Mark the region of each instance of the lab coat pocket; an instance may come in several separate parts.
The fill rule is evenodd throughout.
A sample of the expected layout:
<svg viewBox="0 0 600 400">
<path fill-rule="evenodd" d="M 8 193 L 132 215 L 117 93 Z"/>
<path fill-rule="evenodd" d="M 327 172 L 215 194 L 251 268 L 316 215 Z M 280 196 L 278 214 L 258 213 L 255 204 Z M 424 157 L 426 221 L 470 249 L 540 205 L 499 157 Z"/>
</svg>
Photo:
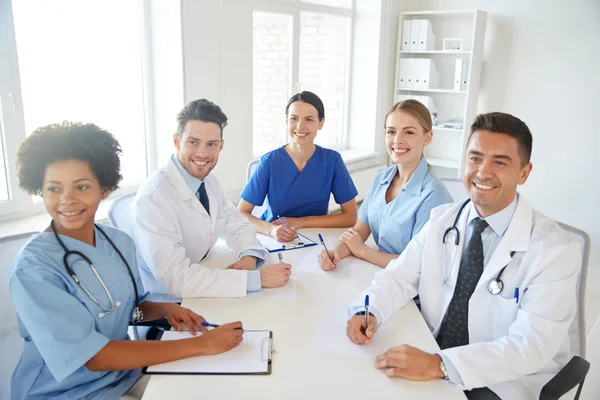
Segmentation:
<svg viewBox="0 0 600 400">
<path fill-rule="evenodd" d="M 494 328 L 494 335 L 496 338 L 508 335 L 509 329 L 515 320 L 519 307 L 519 305 L 515 298 L 505 298 L 498 294 L 494 302 L 492 319 Z"/>
</svg>

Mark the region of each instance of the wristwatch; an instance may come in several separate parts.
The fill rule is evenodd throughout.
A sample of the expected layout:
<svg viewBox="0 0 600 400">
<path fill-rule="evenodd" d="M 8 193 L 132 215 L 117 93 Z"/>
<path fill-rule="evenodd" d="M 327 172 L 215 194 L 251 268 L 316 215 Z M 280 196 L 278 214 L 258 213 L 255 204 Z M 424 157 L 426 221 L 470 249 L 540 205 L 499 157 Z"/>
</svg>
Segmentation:
<svg viewBox="0 0 600 400">
<path fill-rule="evenodd" d="M 449 379 L 445 365 L 443 361 L 444 360 L 442 360 L 439 367 L 442 372 L 444 376 L 441 379 L 445 381 L 449 381 Z"/>
</svg>

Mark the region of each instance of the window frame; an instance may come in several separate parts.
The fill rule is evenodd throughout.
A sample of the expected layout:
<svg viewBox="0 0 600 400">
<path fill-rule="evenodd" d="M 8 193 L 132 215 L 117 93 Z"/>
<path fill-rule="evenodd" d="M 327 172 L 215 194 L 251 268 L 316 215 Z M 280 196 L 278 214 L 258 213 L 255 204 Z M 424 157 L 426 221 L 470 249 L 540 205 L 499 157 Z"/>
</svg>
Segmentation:
<svg viewBox="0 0 600 400">
<path fill-rule="evenodd" d="M 16 155 L 20 145 L 26 137 L 25 123 L 20 78 L 13 11 L 11 0 L 0 0 L 0 58 L 9 62 L 0 63 L 0 115 L 1 137 L 4 154 L 9 200 L 0 201 L 0 222 L 35 215 L 45 211 L 43 202 L 37 201 L 19 188 L 16 172 Z M 108 197 L 115 198 L 125 194 L 135 192 L 152 171 L 156 169 L 156 155 L 155 126 L 153 118 L 152 101 L 153 86 L 151 65 L 152 59 L 152 53 L 150 29 L 150 13 L 148 5 L 142 0 L 138 0 L 139 33 L 141 57 L 142 89 L 143 124 L 145 128 L 143 149 L 145 156 L 145 177 L 139 182 L 122 185 Z"/>
<path fill-rule="evenodd" d="M 351 87 L 350 83 L 352 71 L 353 44 L 355 24 L 355 9 L 354 0 L 352 0 L 350 8 L 324 5 L 306 2 L 301 0 L 261 0 L 253 2 L 253 12 L 258 11 L 282 14 L 289 14 L 292 19 L 292 38 L 290 74 L 290 79 L 288 83 L 289 91 L 288 97 L 301 90 L 301 84 L 299 80 L 300 48 L 301 12 L 307 12 L 320 13 L 349 18 L 346 59 L 346 75 L 344 85 L 344 111 L 342 121 L 342 142 L 340 146 L 330 146 L 331 149 L 338 151 L 350 150 L 350 136 L 349 131 L 350 115 Z"/>
</svg>

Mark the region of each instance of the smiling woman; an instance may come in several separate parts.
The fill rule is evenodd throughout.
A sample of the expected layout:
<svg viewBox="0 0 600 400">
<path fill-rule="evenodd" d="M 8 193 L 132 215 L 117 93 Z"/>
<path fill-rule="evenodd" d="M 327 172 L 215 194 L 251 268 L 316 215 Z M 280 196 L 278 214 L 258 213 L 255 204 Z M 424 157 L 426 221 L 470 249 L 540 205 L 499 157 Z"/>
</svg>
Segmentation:
<svg viewBox="0 0 600 400">
<path fill-rule="evenodd" d="M 115 228 L 93 223 L 99 203 L 120 183 L 120 144 L 110 133 L 92 124 L 65 122 L 38 128 L 21 146 L 17 155 L 17 171 L 21 187 L 28 193 L 41 195 L 52 221 L 46 230 L 33 236 L 17 255 L 11 268 L 10 293 L 20 321 L 19 332 L 24 340 L 23 354 L 12 377 L 11 390 L 13 399 L 41 397 L 117 399 L 138 384 L 142 367 L 193 356 L 222 353 L 241 343 L 241 322 L 224 325 L 209 332 L 200 324 L 205 320 L 192 311 L 173 303 L 156 303 L 147 301 L 148 293 L 137 292 L 142 285 L 135 256 L 135 244 L 129 236 Z M 178 342 L 130 341 L 127 335 L 129 322 L 164 318 L 179 331 L 184 321 L 194 336 L 197 328 L 206 334 Z"/>
</svg>

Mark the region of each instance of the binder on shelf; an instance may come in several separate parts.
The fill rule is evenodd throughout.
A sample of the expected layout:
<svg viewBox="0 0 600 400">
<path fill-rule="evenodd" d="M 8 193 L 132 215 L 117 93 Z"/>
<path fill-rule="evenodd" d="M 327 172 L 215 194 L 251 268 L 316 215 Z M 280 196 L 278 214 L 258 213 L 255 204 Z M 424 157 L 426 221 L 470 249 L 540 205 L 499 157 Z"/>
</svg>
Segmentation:
<svg viewBox="0 0 600 400">
<path fill-rule="evenodd" d="M 416 59 L 406 59 L 406 64 L 405 62 L 406 68 L 405 67 L 406 73 L 406 84 L 405 88 L 410 89 L 415 89 L 417 88 L 416 83 L 416 77 L 417 69 L 415 65 Z"/>
<path fill-rule="evenodd" d="M 411 33 L 411 20 L 404 20 L 402 26 L 402 44 L 401 49 L 405 51 L 410 51 L 411 49 L 410 35 Z"/>
<path fill-rule="evenodd" d="M 463 60 L 460 88 L 461 91 L 465 91 L 467 90 L 468 78 L 469 68 L 469 64 L 467 60 Z"/>
<path fill-rule="evenodd" d="M 399 68 L 398 75 L 397 79 L 398 79 L 397 87 L 400 88 L 406 88 L 407 86 L 407 81 L 408 65 L 409 59 L 401 58 L 399 61 Z"/>
<path fill-rule="evenodd" d="M 430 20 L 426 19 L 420 20 L 413 20 L 413 23 L 418 23 L 419 29 L 419 33 L 417 47 L 416 51 L 424 51 L 433 50 L 435 47 L 435 37 L 433 33 L 432 26 Z"/>
<path fill-rule="evenodd" d="M 416 76 L 417 86 L 414 88 L 421 89 L 430 89 L 437 88 L 439 83 L 439 75 L 432 59 L 424 58 L 426 59 L 415 59 L 417 66 L 416 64 L 417 78 Z"/>
<path fill-rule="evenodd" d="M 419 30 L 419 20 L 413 20 L 411 21 L 410 30 L 410 46 L 408 50 L 411 51 L 416 51 L 418 50 Z"/>
<path fill-rule="evenodd" d="M 463 64 L 464 60 L 461 58 L 456 58 L 455 63 L 455 67 L 453 85 L 453 90 L 456 91 L 460 91 L 461 89 L 462 76 Z"/>
</svg>

